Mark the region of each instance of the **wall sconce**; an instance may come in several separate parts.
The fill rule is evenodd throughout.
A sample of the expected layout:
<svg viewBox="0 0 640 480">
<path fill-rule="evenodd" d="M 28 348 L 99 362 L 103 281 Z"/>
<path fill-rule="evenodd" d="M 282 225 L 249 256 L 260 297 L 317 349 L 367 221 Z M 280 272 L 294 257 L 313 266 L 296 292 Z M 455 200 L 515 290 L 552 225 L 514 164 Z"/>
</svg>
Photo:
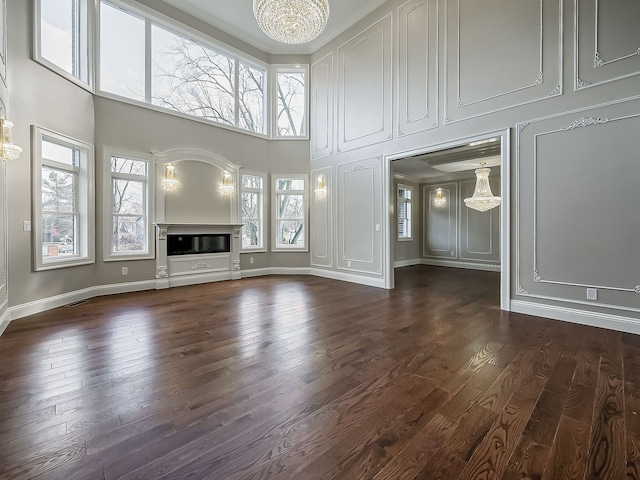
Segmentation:
<svg viewBox="0 0 640 480">
<path fill-rule="evenodd" d="M 325 175 L 321 174 L 316 177 L 316 183 L 315 194 L 319 197 L 326 195 L 327 190 L 326 183 L 326 179 Z"/>
<path fill-rule="evenodd" d="M 233 183 L 233 179 L 231 173 L 225 171 L 223 174 L 223 182 L 221 188 L 222 191 L 231 193 L 234 189 Z"/>
<path fill-rule="evenodd" d="M 442 188 L 437 188 L 435 192 L 435 196 L 433 200 L 433 203 L 435 207 L 440 208 L 446 206 L 447 201 Z"/>
<path fill-rule="evenodd" d="M 15 125 L 10 121 L 0 117 L 0 130 L 1 134 L 0 145 L 0 158 L 5 161 L 15 160 L 19 158 L 22 148 L 12 143 L 11 129 Z"/>
<path fill-rule="evenodd" d="M 176 177 L 176 170 L 175 166 L 169 163 L 164 166 L 164 176 L 162 182 L 163 189 L 168 192 L 175 191 L 179 186 L 179 182 Z"/>
</svg>

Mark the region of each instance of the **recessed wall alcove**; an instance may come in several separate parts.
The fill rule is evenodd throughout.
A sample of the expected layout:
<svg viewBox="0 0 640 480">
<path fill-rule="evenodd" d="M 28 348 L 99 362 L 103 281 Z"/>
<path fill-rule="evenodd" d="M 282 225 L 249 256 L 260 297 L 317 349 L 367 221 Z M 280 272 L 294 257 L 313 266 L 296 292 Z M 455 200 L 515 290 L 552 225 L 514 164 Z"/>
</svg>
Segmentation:
<svg viewBox="0 0 640 480">
<path fill-rule="evenodd" d="M 156 246 L 156 284 L 158 288 L 240 278 L 240 235 L 242 224 L 240 220 L 238 193 L 239 166 L 214 153 L 192 149 L 178 149 L 154 154 L 156 173 L 156 200 L 155 204 Z M 176 256 L 167 254 L 167 238 L 173 235 L 229 235 L 229 252 L 197 252 Z M 179 186 L 171 191 L 163 189 L 165 165 L 170 163 L 175 166 Z M 222 189 L 224 173 L 231 174 L 232 191 Z"/>
</svg>

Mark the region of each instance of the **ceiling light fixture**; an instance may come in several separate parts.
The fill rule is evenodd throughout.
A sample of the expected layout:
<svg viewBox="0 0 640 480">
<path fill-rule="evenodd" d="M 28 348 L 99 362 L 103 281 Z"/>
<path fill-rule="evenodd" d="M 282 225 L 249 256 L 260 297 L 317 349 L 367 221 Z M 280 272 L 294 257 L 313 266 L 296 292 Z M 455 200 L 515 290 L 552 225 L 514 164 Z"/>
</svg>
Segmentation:
<svg viewBox="0 0 640 480">
<path fill-rule="evenodd" d="M 490 186 L 488 177 L 490 173 L 490 168 L 485 168 L 486 162 L 480 163 L 481 168 L 475 170 L 476 180 L 475 190 L 472 197 L 464 199 L 465 204 L 469 208 L 482 212 L 489 210 L 498 206 L 501 204 L 501 198 L 493 196 Z"/>
<path fill-rule="evenodd" d="M 18 159 L 23 148 L 13 144 L 11 130 L 13 126 L 12 122 L 1 117 L 0 118 L 0 159 L 7 161 Z"/>
<path fill-rule="evenodd" d="M 266 35 L 279 42 L 287 44 L 301 44 L 309 42 L 321 34 L 326 26 L 330 11 L 328 0 L 253 0 L 253 7 L 254 15 L 259 26 Z"/>
</svg>

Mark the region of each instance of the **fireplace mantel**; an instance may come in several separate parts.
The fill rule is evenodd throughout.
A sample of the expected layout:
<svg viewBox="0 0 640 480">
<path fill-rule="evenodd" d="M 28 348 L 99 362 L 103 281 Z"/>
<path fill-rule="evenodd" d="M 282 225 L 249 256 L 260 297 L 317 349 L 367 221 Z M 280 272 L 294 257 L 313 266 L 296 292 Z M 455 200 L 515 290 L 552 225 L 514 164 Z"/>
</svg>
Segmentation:
<svg viewBox="0 0 640 480">
<path fill-rule="evenodd" d="M 241 247 L 241 232 L 242 224 L 231 223 L 227 224 L 211 223 L 173 223 L 157 222 L 156 227 L 156 284 L 159 289 L 168 287 L 241 278 L 239 254 Z M 179 258 L 169 257 L 167 253 L 167 235 L 178 234 L 207 234 L 210 233 L 230 234 L 230 252 L 209 254 L 203 254 L 183 255 Z"/>
</svg>

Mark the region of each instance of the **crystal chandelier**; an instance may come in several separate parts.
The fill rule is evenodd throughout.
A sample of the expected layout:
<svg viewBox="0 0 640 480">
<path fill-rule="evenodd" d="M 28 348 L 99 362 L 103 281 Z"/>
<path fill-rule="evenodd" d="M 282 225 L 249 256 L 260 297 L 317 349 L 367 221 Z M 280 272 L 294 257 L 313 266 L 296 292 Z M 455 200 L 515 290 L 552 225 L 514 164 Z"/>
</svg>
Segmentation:
<svg viewBox="0 0 640 480">
<path fill-rule="evenodd" d="M 476 183 L 475 190 L 472 197 L 464 199 L 466 206 L 472 209 L 482 212 L 489 210 L 498 206 L 501 204 L 501 198 L 493 196 L 490 186 L 488 177 L 490 173 L 490 169 L 484 167 L 487 163 L 480 163 L 481 168 L 475 170 L 476 177 Z"/>
<path fill-rule="evenodd" d="M 279 42 L 287 44 L 301 44 L 311 41 L 325 29 L 329 15 L 329 7 L 328 0 L 253 0 L 253 9 L 255 17 L 259 26 L 266 35 Z"/>
</svg>

